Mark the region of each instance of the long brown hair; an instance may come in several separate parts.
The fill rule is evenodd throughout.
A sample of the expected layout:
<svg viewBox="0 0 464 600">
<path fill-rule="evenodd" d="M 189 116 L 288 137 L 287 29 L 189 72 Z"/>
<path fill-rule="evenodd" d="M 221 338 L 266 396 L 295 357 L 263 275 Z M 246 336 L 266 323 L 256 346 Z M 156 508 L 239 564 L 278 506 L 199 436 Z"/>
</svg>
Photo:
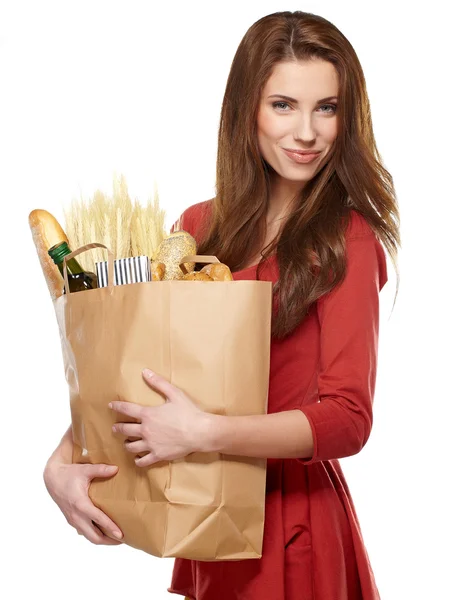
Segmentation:
<svg viewBox="0 0 464 600">
<path fill-rule="evenodd" d="M 272 13 L 260 19 L 249 28 L 236 51 L 227 81 L 220 118 L 216 178 L 216 195 L 212 202 L 211 218 L 199 244 L 198 253 L 216 255 L 234 271 L 244 268 L 264 243 L 270 186 L 269 167 L 260 154 L 257 141 L 256 126 L 261 93 L 276 63 L 317 58 L 332 62 L 339 76 L 338 126 L 337 137 L 321 168 L 297 195 L 280 234 L 263 252 L 257 273 L 258 279 L 265 260 L 275 251 L 279 269 L 279 280 L 274 287 L 274 298 L 279 308 L 273 319 L 272 334 L 274 338 L 283 338 L 292 332 L 304 319 L 314 302 L 341 282 L 346 275 L 345 233 L 351 208 L 363 215 L 392 258 L 397 277 L 396 294 L 398 290 L 397 246 L 401 246 L 399 226 L 399 213 L 392 177 L 382 164 L 374 139 L 369 102 L 362 67 L 351 44 L 333 24 L 319 16 L 301 11 Z"/>
</svg>

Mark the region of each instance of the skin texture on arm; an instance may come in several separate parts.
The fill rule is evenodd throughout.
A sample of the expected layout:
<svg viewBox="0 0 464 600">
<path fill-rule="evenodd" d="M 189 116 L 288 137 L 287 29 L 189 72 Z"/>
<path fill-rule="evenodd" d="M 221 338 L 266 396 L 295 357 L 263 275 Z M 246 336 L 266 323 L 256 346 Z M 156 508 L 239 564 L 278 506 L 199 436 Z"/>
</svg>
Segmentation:
<svg viewBox="0 0 464 600">
<path fill-rule="evenodd" d="M 305 415 L 300 410 L 290 410 L 266 415 L 234 416 L 211 415 L 204 438 L 203 451 L 215 451 L 233 455 L 268 458 L 301 458 L 311 456 L 313 452 L 313 441 L 311 428 Z"/>
<path fill-rule="evenodd" d="M 49 466 L 54 464 L 58 462 L 71 464 L 72 462 L 73 436 L 72 438 L 72 425 L 70 425 L 66 431 L 57 447 L 48 460 L 45 469 Z"/>
<path fill-rule="evenodd" d="M 148 385 L 166 397 L 166 403 L 155 407 L 145 407 L 132 402 L 112 401 L 109 407 L 119 413 L 133 417 L 141 422 L 137 423 L 118 422 L 113 425 L 113 432 L 138 438 L 137 442 L 126 440 L 125 446 L 128 451 L 136 454 L 147 452 L 144 456 L 135 458 L 137 466 L 147 466 L 161 460 L 174 460 L 185 456 L 193 452 L 219 452 L 235 455 L 259 457 L 291 458 L 306 457 L 312 453 L 312 438 L 311 427 L 305 415 L 299 409 L 259 415 L 235 416 L 218 415 L 203 411 L 190 399 L 188 395 L 158 374 L 146 369 L 143 376 Z"/>
</svg>

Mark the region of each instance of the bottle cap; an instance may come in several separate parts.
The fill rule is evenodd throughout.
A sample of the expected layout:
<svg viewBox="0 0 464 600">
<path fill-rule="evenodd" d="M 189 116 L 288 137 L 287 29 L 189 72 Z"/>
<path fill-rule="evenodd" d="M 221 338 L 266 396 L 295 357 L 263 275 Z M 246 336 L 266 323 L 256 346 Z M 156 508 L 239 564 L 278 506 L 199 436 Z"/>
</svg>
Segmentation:
<svg viewBox="0 0 464 600">
<path fill-rule="evenodd" d="M 48 253 L 53 260 L 55 264 L 62 263 L 65 255 L 72 253 L 70 249 L 67 242 L 61 242 L 48 249 Z"/>
</svg>

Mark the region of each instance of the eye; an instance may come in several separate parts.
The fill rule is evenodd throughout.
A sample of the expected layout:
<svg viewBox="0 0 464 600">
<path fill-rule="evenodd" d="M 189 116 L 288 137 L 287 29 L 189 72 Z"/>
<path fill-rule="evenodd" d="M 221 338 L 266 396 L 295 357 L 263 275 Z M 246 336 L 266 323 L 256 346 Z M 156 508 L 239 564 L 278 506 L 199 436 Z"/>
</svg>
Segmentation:
<svg viewBox="0 0 464 600">
<path fill-rule="evenodd" d="M 337 105 L 331 104 L 325 104 L 320 106 L 321 109 L 327 108 L 330 110 L 322 110 L 323 113 L 331 114 L 335 114 L 337 107 Z M 285 110 L 285 107 L 290 107 L 290 106 L 287 102 L 281 101 L 277 101 L 272 104 L 273 107 L 278 109 L 283 112 L 288 112 L 288 110 Z"/>
<path fill-rule="evenodd" d="M 323 105 L 319 108 L 329 107 L 332 111 L 332 113 L 335 113 L 337 108 L 337 106 L 333 104 L 327 104 Z M 325 113 L 327 112 L 328 114 L 328 111 L 321 111 Z"/>
<path fill-rule="evenodd" d="M 280 106 L 285 105 L 283 106 L 288 106 L 290 105 L 286 102 L 282 101 L 276 101 L 278 102 L 274 102 L 272 106 L 275 108 L 280 105 Z M 283 111 L 286 112 L 288 111 Z"/>
</svg>

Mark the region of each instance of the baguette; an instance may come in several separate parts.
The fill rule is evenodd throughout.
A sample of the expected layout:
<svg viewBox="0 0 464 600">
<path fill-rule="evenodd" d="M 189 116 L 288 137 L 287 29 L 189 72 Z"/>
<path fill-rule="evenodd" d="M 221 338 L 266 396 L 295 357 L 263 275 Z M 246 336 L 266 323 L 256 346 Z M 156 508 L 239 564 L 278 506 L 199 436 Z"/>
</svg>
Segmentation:
<svg viewBox="0 0 464 600">
<path fill-rule="evenodd" d="M 54 216 L 45 210 L 39 209 L 35 209 L 29 215 L 29 224 L 41 267 L 52 299 L 54 300 L 63 294 L 64 281 L 59 270 L 49 255 L 48 250 L 53 246 L 61 242 L 65 242 L 69 243 L 68 239 L 64 231 Z"/>
</svg>

